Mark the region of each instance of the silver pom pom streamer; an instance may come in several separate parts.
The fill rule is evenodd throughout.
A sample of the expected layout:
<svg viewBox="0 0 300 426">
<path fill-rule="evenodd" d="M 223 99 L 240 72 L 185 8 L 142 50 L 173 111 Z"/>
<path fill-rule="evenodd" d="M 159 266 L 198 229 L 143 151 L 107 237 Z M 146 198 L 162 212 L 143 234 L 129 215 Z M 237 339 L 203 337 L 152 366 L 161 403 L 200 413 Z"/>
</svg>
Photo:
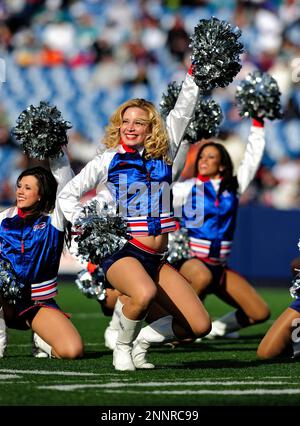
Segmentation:
<svg viewBox="0 0 300 426">
<path fill-rule="evenodd" d="M 90 298 L 94 298 L 100 301 L 105 300 L 106 296 L 105 277 L 102 269 L 98 267 L 92 274 L 86 268 L 78 273 L 75 282 L 78 288 L 86 297 Z"/>
<path fill-rule="evenodd" d="M 209 91 L 216 87 L 225 87 L 229 85 L 241 69 L 240 55 L 243 51 L 243 44 L 237 40 L 241 35 L 241 30 L 237 27 L 233 27 L 225 21 L 220 21 L 217 17 L 213 17 L 209 20 L 201 19 L 195 28 L 191 40 L 190 46 L 192 50 L 191 60 L 193 65 L 192 72 L 196 83 L 204 93 Z"/>
<path fill-rule="evenodd" d="M 41 160 L 58 157 L 62 154 L 62 147 L 68 143 L 66 131 L 72 127 L 68 121 L 62 120 L 61 113 L 55 106 L 51 106 L 48 102 L 41 101 L 38 107 L 31 105 L 19 115 L 16 125 L 13 130 L 17 140 L 20 141 L 21 148 L 26 155 L 31 158 L 35 158 Z"/>
<path fill-rule="evenodd" d="M 298 272 L 298 273 L 295 277 L 292 282 L 292 286 L 289 289 L 289 290 L 291 297 L 296 298 L 300 297 L 300 272 Z"/>
<path fill-rule="evenodd" d="M 217 136 L 219 132 L 219 126 L 223 120 L 223 116 L 221 108 L 218 103 L 213 100 L 202 100 L 197 103 L 194 113 L 193 117 L 186 131 L 185 138 L 191 143 L 195 143 L 203 139 L 208 139 L 212 137 Z"/>
<path fill-rule="evenodd" d="M 182 85 L 183 84 L 177 84 L 174 80 L 172 83 L 168 84 L 167 88 L 167 92 L 162 94 L 162 99 L 159 105 L 160 109 L 160 113 L 165 121 L 167 117 L 170 112 L 174 107 L 178 98 Z"/>
<path fill-rule="evenodd" d="M 5 261 L 1 259 L 0 262 L 0 294 L 7 302 L 11 304 L 15 304 L 17 299 L 21 297 L 22 293 L 22 289 L 24 288 L 24 284 L 20 283 L 15 276 L 15 274 L 9 262 Z"/>
<path fill-rule="evenodd" d="M 102 206 L 98 201 L 94 199 L 82 207 L 82 211 L 79 217 L 74 224 L 77 229 L 78 234 L 74 239 L 78 246 L 77 249 L 77 256 L 82 257 L 85 261 L 90 261 L 95 264 L 101 264 L 101 260 L 105 257 L 110 255 L 124 247 L 130 236 L 127 232 L 127 224 L 123 217 L 117 216 L 114 209 L 110 207 L 105 202 Z"/>
<path fill-rule="evenodd" d="M 167 259 L 170 264 L 175 264 L 179 261 L 185 259 L 187 260 L 191 258 L 189 244 L 189 240 L 187 231 L 185 228 L 181 228 L 169 234 L 168 250 L 169 254 Z"/>
<path fill-rule="evenodd" d="M 211 99 L 206 99 L 200 98 L 197 102 L 193 116 L 189 125 L 186 130 L 184 137 L 190 143 L 195 143 L 202 139 L 208 139 L 218 135 L 220 125 L 223 119 L 222 111 L 218 103 Z M 168 84 L 167 93 L 162 95 L 162 100 L 160 103 L 160 109 L 162 117 L 165 119 L 174 107 L 181 89 L 182 83 L 179 85 L 175 82 Z"/>
<path fill-rule="evenodd" d="M 237 86 L 236 91 L 236 100 L 240 115 L 242 116 L 256 118 L 267 118 L 271 120 L 282 118 L 280 99 L 281 92 L 279 90 L 276 80 L 269 74 L 257 70 L 247 75 L 245 80 L 241 81 Z"/>
</svg>

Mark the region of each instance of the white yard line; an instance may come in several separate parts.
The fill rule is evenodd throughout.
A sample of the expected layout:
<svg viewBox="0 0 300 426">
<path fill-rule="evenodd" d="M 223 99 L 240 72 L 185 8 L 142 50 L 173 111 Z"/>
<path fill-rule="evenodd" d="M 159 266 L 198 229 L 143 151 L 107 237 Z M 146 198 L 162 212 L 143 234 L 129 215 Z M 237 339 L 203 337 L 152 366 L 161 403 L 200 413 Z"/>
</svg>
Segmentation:
<svg viewBox="0 0 300 426">
<path fill-rule="evenodd" d="M 1 383 L 3 383 L 2 380 L 10 379 L 14 379 L 21 378 L 21 376 L 14 374 L 0 374 L 0 379 Z"/>
<path fill-rule="evenodd" d="M 89 388 L 93 388 L 110 389 L 136 387 L 140 389 L 138 390 L 128 392 L 141 392 L 140 388 L 143 387 L 184 386 L 226 386 L 243 385 L 241 386 L 250 385 L 255 385 L 259 386 L 264 385 L 284 385 L 291 384 L 286 382 L 278 381 L 230 381 L 226 382 L 218 381 L 186 381 L 182 382 L 156 382 L 134 383 L 128 383 L 114 382 L 102 384 L 74 384 L 48 385 L 39 386 L 40 389 L 48 389 L 65 391 L 86 389 Z M 144 391 L 142 392 L 147 393 L 157 393 L 158 391 Z M 180 390 L 179 393 L 190 392 L 187 390 Z M 171 391 L 159 391 L 159 392 L 165 393 L 169 393 Z M 122 391 L 116 391 L 119 392 L 124 392 Z"/>
<path fill-rule="evenodd" d="M 161 391 L 141 391 L 140 389 L 135 391 L 130 390 L 125 393 L 128 394 L 132 394 L 139 393 L 155 395 L 206 395 L 210 394 L 215 395 L 234 395 L 238 396 L 249 395 L 281 395 L 286 394 L 293 395 L 300 394 L 300 389 L 284 389 L 270 389 L 236 390 L 187 390 Z M 104 390 L 104 392 L 109 393 L 124 393 L 124 391 L 118 390 Z"/>
<path fill-rule="evenodd" d="M 9 344 L 9 347 L 32 347 L 32 343 L 24 343 L 22 344 Z M 85 346 L 103 346 L 104 344 L 105 343 L 101 341 L 100 343 L 100 341 L 97 343 L 85 343 Z"/>
<path fill-rule="evenodd" d="M 98 376 L 101 375 L 97 373 L 79 372 L 65 371 L 61 371 L 33 370 L 27 370 L 7 369 L 0 369 L 0 373 L 14 373 L 25 374 L 46 375 L 53 375 L 74 376 Z"/>
</svg>

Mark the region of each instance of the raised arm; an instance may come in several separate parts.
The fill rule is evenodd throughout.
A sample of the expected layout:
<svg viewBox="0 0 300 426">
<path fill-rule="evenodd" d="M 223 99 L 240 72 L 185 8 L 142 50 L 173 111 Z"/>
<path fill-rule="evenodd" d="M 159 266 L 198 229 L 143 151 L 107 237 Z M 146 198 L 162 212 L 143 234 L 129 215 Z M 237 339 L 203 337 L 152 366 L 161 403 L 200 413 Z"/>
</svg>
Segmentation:
<svg viewBox="0 0 300 426">
<path fill-rule="evenodd" d="M 183 140 L 180 144 L 179 148 L 175 157 L 173 161 L 172 170 L 172 181 L 175 182 L 179 181 L 180 176 L 184 168 L 188 152 L 190 147 L 190 143 L 186 140 Z"/>
<path fill-rule="evenodd" d="M 49 159 L 49 163 L 51 171 L 55 178 L 58 184 L 57 193 L 57 195 L 66 184 L 68 182 L 74 177 L 74 173 L 72 169 L 71 168 L 69 160 L 66 149 L 64 147 L 63 150 L 63 156 L 57 157 L 59 158 Z"/>
<path fill-rule="evenodd" d="M 58 185 L 57 188 L 56 195 L 58 195 L 62 188 L 73 178 L 74 174 L 73 169 L 72 171 L 66 149 L 65 147 L 61 150 L 63 151 L 63 155 L 59 157 L 53 158 L 49 158 L 50 169 L 52 173 L 55 178 Z M 65 229 L 66 224 L 66 220 L 60 207 L 58 204 L 58 200 L 56 198 L 56 203 L 55 208 L 51 215 L 52 217 L 52 224 L 58 229 L 62 231 Z"/>
<path fill-rule="evenodd" d="M 199 95 L 200 91 L 193 78 L 191 72 L 191 68 L 188 72 L 182 85 L 182 87 L 173 110 L 172 109 L 166 119 L 166 124 L 169 137 L 169 142 L 170 146 L 169 150 L 169 154 L 172 160 L 174 159 L 176 155 L 186 129 L 190 122 L 192 118 L 194 111 Z"/>
<path fill-rule="evenodd" d="M 255 175 L 262 159 L 264 149 L 265 145 L 265 137 L 264 126 L 263 121 L 260 121 L 253 119 L 249 137 L 244 156 L 242 161 L 237 171 L 237 178 L 239 186 L 239 193 L 241 194 L 245 191 Z"/>
<path fill-rule="evenodd" d="M 108 165 L 107 156 L 103 154 L 104 155 L 98 155 L 87 164 L 80 172 L 80 173 L 67 183 L 58 195 L 58 204 L 66 219 L 72 223 L 76 220 L 81 210 L 80 199 L 85 193 L 95 188 L 99 183 L 105 183 L 107 179 Z"/>
</svg>

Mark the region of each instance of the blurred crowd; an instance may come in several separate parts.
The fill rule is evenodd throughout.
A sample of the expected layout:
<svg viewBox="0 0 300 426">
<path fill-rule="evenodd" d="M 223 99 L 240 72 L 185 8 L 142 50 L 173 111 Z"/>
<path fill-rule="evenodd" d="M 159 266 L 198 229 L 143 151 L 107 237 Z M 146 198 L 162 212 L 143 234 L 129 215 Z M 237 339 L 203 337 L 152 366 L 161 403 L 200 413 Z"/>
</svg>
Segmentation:
<svg viewBox="0 0 300 426">
<path fill-rule="evenodd" d="M 215 16 L 240 27 L 245 51 L 242 60 L 243 67 L 236 79 L 242 79 L 255 68 L 270 73 L 277 81 L 282 95 L 283 119 L 285 126 L 266 123 L 268 137 L 266 155 L 254 181 L 241 199 L 242 203 L 257 203 L 280 209 L 300 209 L 300 6 L 297 0 L 274 1 L 252 0 L 214 0 L 210 1 L 200 0 L 80 0 L 2 0 L 0 4 L 0 58 L 10 58 L 19 69 L 65 67 L 75 70 L 87 67 L 92 71 L 91 77 L 86 83 L 86 90 L 98 91 L 110 89 L 112 94 L 124 87 L 151 88 L 153 70 L 159 69 L 159 85 L 151 100 L 158 103 L 162 93 L 169 82 L 182 79 L 190 59 L 190 37 L 199 20 Z M 14 203 L 14 184 L 20 171 L 35 163 L 23 155 L 11 131 L 15 123 L 8 107 L 8 100 L 1 96 L 0 105 L 0 207 L 6 207 Z M 216 89 L 213 94 L 214 99 L 220 103 L 225 117 L 218 139 L 227 146 L 236 166 L 241 158 L 247 137 L 249 125 L 240 117 L 234 101 L 235 87 L 233 83 L 225 89 Z M 73 128 L 69 133 L 69 149 L 73 170 L 77 173 L 96 152 L 99 142 L 83 132 L 73 123 Z M 10 77 L 10 71 L 7 67 L 5 78 L 1 77 L 2 88 Z M 103 108 L 107 117 L 112 113 Z"/>
</svg>

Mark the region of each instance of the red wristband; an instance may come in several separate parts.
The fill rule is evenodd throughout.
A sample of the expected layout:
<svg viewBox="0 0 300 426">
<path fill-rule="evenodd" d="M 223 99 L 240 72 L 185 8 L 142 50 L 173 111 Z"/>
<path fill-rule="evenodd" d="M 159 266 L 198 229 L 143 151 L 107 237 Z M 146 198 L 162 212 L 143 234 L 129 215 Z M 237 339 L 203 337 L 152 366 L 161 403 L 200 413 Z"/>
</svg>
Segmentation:
<svg viewBox="0 0 300 426">
<path fill-rule="evenodd" d="M 188 70 L 188 74 L 193 75 L 193 65 L 190 65 L 190 66 Z"/>
<path fill-rule="evenodd" d="M 252 119 L 252 125 L 256 127 L 264 127 L 264 123 L 263 119 L 254 119 L 256 118 Z"/>
<path fill-rule="evenodd" d="M 92 273 L 90 274 L 94 273 L 98 266 L 99 265 L 94 264 L 90 262 L 88 262 L 87 267 L 88 272 Z"/>
</svg>

